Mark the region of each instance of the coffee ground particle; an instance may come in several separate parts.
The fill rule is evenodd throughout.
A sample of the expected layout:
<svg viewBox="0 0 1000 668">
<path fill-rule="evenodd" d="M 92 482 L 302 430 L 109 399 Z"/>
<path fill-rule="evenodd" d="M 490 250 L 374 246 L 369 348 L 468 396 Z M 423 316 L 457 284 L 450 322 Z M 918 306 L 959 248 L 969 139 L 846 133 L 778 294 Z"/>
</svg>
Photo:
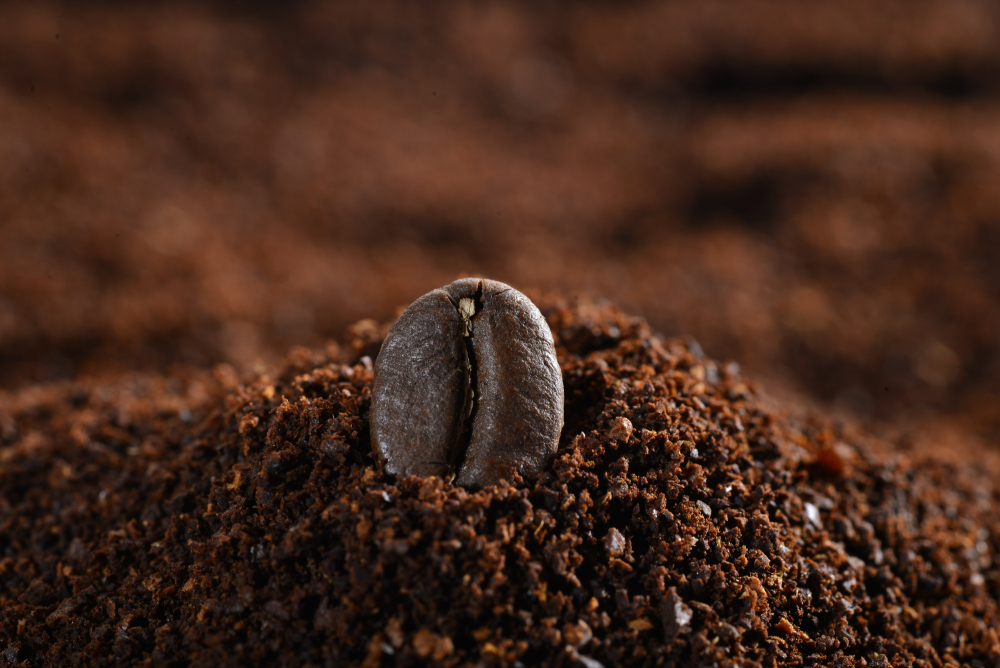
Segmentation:
<svg viewBox="0 0 1000 668">
<path fill-rule="evenodd" d="M 109 386 L 79 382 L 27 388 L 0 398 L 0 665 L 314 666 L 445 665 L 618 665 L 995 666 L 1000 659 L 996 467 L 988 457 L 946 463 L 904 454 L 879 440 L 822 419 L 797 419 L 772 409 L 733 365 L 720 366 L 681 341 L 660 342 L 644 324 L 608 306 L 545 297 L 539 304 L 553 329 L 566 387 L 566 424 L 558 454 L 540 478 L 473 492 L 433 479 L 391 479 L 374 468 L 367 420 L 372 372 L 366 344 L 319 353 L 295 349 L 279 374 L 241 385 L 229 367 L 175 377 L 133 376 Z"/>
</svg>

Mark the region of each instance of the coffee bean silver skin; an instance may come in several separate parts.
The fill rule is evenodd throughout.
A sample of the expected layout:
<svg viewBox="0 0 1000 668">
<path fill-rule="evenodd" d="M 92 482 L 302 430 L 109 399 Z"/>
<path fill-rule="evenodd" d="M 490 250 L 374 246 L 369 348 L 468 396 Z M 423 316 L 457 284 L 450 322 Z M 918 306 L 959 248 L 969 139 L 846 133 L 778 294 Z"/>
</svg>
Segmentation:
<svg viewBox="0 0 1000 668">
<path fill-rule="evenodd" d="M 371 413 L 372 446 L 377 459 L 388 473 L 398 476 L 438 476 L 472 488 L 493 485 L 515 472 L 526 478 L 536 477 L 557 449 L 564 418 L 564 390 L 551 331 L 538 309 L 526 296 L 506 284 L 486 279 L 461 279 L 425 295 L 411 304 L 390 329 L 375 363 Z"/>
</svg>

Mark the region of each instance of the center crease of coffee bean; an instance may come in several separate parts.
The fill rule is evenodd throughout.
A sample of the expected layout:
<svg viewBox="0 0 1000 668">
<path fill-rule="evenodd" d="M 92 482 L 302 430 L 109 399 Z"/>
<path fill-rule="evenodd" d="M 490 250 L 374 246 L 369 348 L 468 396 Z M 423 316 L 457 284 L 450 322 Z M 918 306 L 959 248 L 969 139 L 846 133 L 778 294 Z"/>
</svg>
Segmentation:
<svg viewBox="0 0 1000 668">
<path fill-rule="evenodd" d="M 451 475 L 452 479 L 463 464 L 471 437 L 472 427 L 477 406 L 477 367 L 474 346 L 474 320 L 483 307 L 482 300 L 483 288 L 481 282 L 473 298 L 461 298 L 456 306 L 459 314 L 463 321 L 463 336 L 465 340 L 465 376 L 466 380 L 465 397 L 463 408 L 463 427 L 452 451 L 450 466 Z"/>
</svg>

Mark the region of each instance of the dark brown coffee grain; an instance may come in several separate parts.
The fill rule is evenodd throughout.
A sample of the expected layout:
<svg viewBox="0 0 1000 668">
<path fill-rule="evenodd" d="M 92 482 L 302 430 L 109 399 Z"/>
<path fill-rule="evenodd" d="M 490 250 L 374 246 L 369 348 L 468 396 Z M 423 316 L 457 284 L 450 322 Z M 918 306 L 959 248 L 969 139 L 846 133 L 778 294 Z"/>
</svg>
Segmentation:
<svg viewBox="0 0 1000 668">
<path fill-rule="evenodd" d="M 373 369 L 362 356 L 373 328 L 357 328 L 366 338 L 338 352 L 293 351 L 282 371 L 241 384 L 228 367 L 182 377 L 129 376 L 113 384 L 57 384 L 0 394 L 0 665 L 51 666 L 601 666 L 995 666 L 1000 659 L 1000 524 L 995 457 L 960 443 L 946 463 L 825 421 L 790 416 L 769 406 L 735 366 L 706 359 L 697 347 L 653 337 L 644 324 L 606 306 L 536 299 L 553 330 L 566 391 L 566 424 L 556 456 L 535 480 L 473 491 L 433 478 L 392 478 L 378 472 L 367 434 Z"/>
<path fill-rule="evenodd" d="M 504 283 L 485 279 L 460 279 L 413 302 L 390 329 L 375 363 L 372 396 L 371 421 L 373 449 L 387 472 L 394 475 L 435 475 L 468 487 L 491 485 L 516 474 L 533 479 L 556 451 L 563 424 L 563 384 L 549 326 L 529 298 Z"/>
</svg>

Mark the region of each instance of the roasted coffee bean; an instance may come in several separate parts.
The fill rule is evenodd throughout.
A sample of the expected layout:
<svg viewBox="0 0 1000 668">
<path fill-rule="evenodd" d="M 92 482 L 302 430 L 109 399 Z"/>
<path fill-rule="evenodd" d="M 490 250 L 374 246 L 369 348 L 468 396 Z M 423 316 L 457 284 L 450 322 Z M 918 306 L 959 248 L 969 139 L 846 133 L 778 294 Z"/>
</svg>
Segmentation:
<svg viewBox="0 0 1000 668">
<path fill-rule="evenodd" d="M 462 279 L 427 294 L 412 303 L 390 329 L 375 363 L 371 418 L 373 450 L 386 471 L 394 475 L 439 476 L 471 488 L 494 484 L 516 472 L 525 477 L 536 476 L 556 450 L 563 423 L 564 390 L 551 332 L 538 308 L 523 294 L 503 283 L 484 279 Z"/>
</svg>

